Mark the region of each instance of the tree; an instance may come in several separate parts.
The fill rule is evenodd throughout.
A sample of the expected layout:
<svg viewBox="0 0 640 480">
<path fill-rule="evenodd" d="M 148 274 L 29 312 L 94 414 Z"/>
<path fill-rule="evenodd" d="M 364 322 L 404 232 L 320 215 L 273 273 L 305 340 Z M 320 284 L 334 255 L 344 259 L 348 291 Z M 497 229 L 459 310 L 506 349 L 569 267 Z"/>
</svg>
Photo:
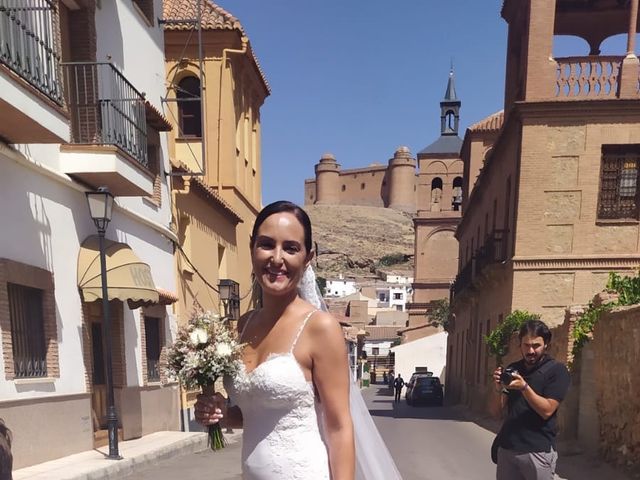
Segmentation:
<svg viewBox="0 0 640 480">
<path fill-rule="evenodd" d="M 448 331 L 449 324 L 450 310 L 450 305 L 448 299 L 440 299 L 432 302 L 433 308 L 427 315 L 431 322 L 431 324 L 436 326 L 441 327 L 446 331 Z"/>
</svg>

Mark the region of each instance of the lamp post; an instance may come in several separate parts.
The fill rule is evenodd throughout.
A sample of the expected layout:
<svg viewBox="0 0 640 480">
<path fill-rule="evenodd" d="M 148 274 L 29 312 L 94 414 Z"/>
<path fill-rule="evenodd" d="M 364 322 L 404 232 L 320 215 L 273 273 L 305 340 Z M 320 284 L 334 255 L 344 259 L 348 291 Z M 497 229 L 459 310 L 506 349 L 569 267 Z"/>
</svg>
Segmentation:
<svg viewBox="0 0 640 480">
<path fill-rule="evenodd" d="M 224 316 L 229 320 L 233 320 L 238 321 L 240 316 L 239 313 L 239 284 L 233 280 L 229 279 L 221 279 L 218 286 L 220 299 L 223 304 L 224 310 Z"/>
<path fill-rule="evenodd" d="M 107 283 L 105 244 L 105 235 L 107 227 L 111 219 L 114 198 L 107 187 L 99 187 L 97 191 L 85 192 L 91 216 L 98 231 L 101 275 L 103 320 L 102 324 L 103 346 L 105 353 L 107 392 L 108 399 L 107 412 L 107 418 L 109 449 L 108 459 L 121 460 L 118 449 L 118 437 L 117 433 L 118 421 L 115 407 L 112 364 L 112 349 L 111 324 Z"/>
</svg>

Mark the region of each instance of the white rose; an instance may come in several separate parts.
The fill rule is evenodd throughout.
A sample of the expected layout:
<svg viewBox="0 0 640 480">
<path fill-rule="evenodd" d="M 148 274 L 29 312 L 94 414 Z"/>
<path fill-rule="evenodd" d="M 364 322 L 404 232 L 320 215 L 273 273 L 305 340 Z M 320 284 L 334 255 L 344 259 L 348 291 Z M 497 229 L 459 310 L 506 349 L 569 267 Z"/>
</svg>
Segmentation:
<svg viewBox="0 0 640 480">
<path fill-rule="evenodd" d="M 196 328 L 189 335 L 191 342 L 195 347 L 201 344 L 207 343 L 208 339 L 208 335 L 207 331 L 201 328 Z"/>
<path fill-rule="evenodd" d="M 230 356 L 232 353 L 232 349 L 230 345 L 226 343 L 222 343 L 216 346 L 216 354 L 220 356 L 225 357 Z"/>
</svg>

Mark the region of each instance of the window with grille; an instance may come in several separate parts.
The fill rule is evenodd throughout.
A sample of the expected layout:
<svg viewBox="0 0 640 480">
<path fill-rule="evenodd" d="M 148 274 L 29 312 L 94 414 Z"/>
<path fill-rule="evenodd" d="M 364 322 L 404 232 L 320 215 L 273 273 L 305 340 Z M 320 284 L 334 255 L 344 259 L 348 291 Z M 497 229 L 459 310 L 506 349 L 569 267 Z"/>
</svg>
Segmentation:
<svg viewBox="0 0 640 480">
<path fill-rule="evenodd" d="M 46 349 L 43 310 L 43 290 L 11 283 L 7 283 L 7 288 L 9 304 L 15 377 L 21 378 L 47 377 Z"/>
<path fill-rule="evenodd" d="M 372 347 L 372 355 L 376 356 L 379 355 L 379 347 Z"/>
<path fill-rule="evenodd" d="M 160 381 L 160 356 L 161 348 L 160 325 L 160 319 L 156 317 L 151 317 L 145 316 L 144 323 L 145 328 L 146 348 L 147 370 L 147 378 L 149 382 Z"/>
<path fill-rule="evenodd" d="M 640 145 L 634 144 L 632 145 L 604 145 L 602 149 L 602 160 L 598 209 L 598 219 L 638 219 L 638 170 L 640 159 Z"/>
</svg>

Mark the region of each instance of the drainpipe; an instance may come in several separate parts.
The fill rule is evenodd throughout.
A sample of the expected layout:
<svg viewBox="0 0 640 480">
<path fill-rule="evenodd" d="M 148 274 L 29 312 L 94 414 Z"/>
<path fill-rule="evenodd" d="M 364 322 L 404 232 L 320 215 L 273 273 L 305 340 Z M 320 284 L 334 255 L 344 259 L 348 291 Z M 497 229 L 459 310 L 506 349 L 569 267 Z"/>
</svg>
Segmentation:
<svg viewBox="0 0 640 480">
<path fill-rule="evenodd" d="M 638 15 L 638 0 L 631 0 L 629 26 L 627 44 L 627 57 L 635 56 L 635 40 L 637 27 Z"/>
<path fill-rule="evenodd" d="M 241 40 L 242 44 L 242 48 L 238 49 L 224 48 L 223 52 L 220 70 L 219 92 L 218 103 L 218 114 L 217 123 L 218 127 L 217 132 L 217 177 L 216 181 L 218 193 L 220 193 L 222 185 L 221 178 L 221 165 L 222 161 L 221 156 L 221 129 L 222 121 L 221 117 L 222 109 L 222 94 L 223 78 L 227 60 L 228 59 L 227 54 L 243 54 L 247 52 L 248 46 L 248 39 L 246 36 L 242 36 Z"/>
</svg>

